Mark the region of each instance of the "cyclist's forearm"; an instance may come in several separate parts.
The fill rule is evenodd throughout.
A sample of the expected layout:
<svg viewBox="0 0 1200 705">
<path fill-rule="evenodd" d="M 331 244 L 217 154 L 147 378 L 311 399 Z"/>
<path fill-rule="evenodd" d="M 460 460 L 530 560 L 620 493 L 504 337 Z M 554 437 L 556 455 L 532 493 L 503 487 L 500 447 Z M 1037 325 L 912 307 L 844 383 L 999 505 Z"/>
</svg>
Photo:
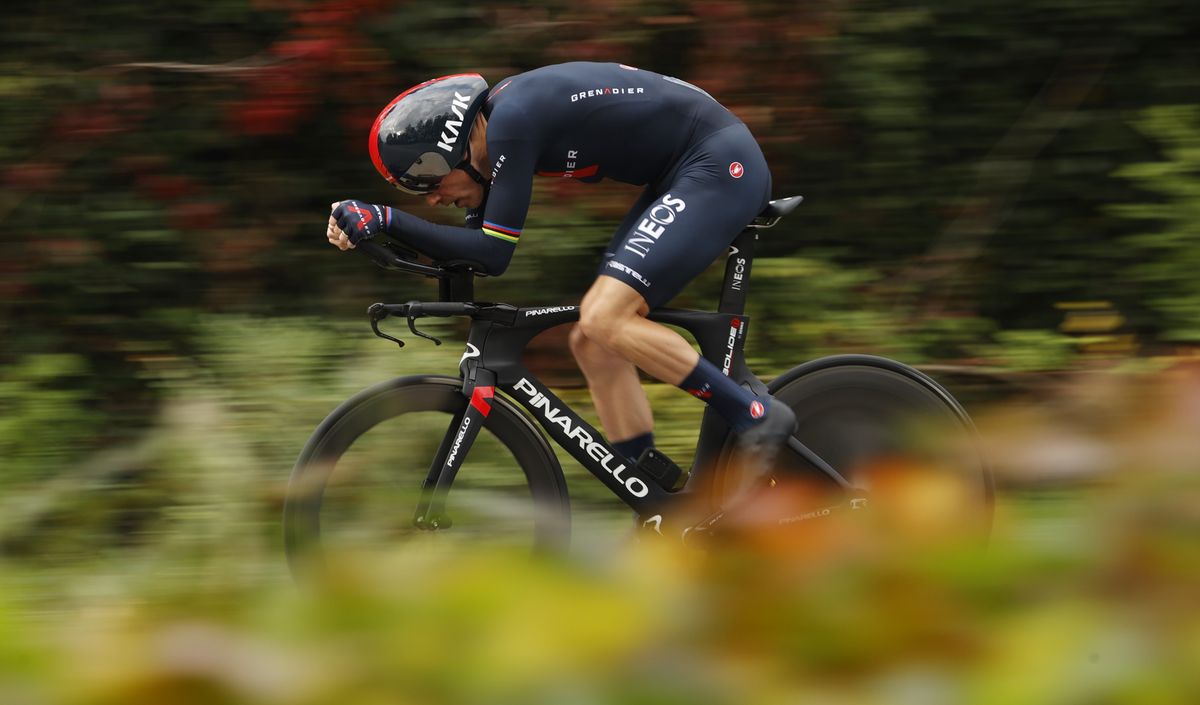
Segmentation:
<svg viewBox="0 0 1200 705">
<path fill-rule="evenodd" d="M 396 209 L 389 209 L 388 234 L 412 246 L 419 251 L 436 259 L 447 260 L 464 260 L 478 263 L 485 273 L 495 276 L 504 272 L 510 261 L 515 247 L 513 243 L 485 235 L 481 230 L 436 224 Z"/>
</svg>

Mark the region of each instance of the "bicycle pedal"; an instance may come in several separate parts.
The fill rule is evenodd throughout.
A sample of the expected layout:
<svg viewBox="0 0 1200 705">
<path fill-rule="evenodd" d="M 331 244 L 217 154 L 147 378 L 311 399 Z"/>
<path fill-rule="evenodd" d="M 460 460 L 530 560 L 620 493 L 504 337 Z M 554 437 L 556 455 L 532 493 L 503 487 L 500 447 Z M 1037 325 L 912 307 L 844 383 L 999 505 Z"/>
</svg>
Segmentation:
<svg viewBox="0 0 1200 705">
<path fill-rule="evenodd" d="M 664 453 L 655 448 L 646 448 L 639 457 L 634 465 L 637 470 L 650 476 L 663 488 L 669 490 L 674 489 L 683 475 L 683 471 Z"/>
</svg>

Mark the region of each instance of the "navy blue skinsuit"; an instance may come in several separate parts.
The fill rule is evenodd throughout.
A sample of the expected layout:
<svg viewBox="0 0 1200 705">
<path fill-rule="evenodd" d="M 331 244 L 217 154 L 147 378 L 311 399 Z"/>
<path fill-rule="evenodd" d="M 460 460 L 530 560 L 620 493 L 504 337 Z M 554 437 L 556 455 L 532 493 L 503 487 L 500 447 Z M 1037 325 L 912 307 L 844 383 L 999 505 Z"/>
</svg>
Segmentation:
<svg viewBox="0 0 1200 705">
<path fill-rule="evenodd" d="M 770 198 L 771 176 L 760 149 L 745 125 L 704 91 L 677 79 L 623 65 L 580 62 L 549 66 L 499 81 L 490 91 L 482 112 L 488 118 L 487 141 L 493 181 L 481 213 L 468 213 L 468 228 L 437 225 L 396 211 L 392 229 L 434 258 L 471 261 L 488 274 L 500 274 L 507 266 L 526 220 L 534 175 L 594 182 L 604 178 L 647 187 L 613 236 L 598 272 L 632 285 L 653 308 L 666 303 L 719 256 Z"/>
</svg>

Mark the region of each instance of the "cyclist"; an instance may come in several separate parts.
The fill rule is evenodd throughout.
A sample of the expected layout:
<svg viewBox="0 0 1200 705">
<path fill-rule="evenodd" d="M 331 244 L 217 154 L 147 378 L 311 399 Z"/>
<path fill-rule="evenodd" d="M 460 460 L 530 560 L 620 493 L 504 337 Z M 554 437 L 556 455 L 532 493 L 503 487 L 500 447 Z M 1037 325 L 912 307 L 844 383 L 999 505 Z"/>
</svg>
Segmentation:
<svg viewBox="0 0 1200 705">
<path fill-rule="evenodd" d="M 478 271 L 497 276 L 506 269 L 526 220 L 534 175 L 594 182 L 606 178 L 646 187 L 610 241 L 595 279 L 581 301 L 579 323 L 570 333 L 570 347 L 584 374 L 606 434 L 621 454 L 636 461 L 654 442 L 651 409 L 635 368 L 679 387 L 713 406 L 739 435 L 739 445 L 761 473 L 796 426 L 793 411 L 769 396 L 756 396 L 727 377 L 720 368 L 700 356 L 680 334 L 644 318 L 650 309 L 663 305 L 718 257 L 770 199 L 771 177 L 761 150 L 745 125 L 704 91 L 679 79 L 624 65 L 580 62 L 548 66 L 502 80 L 492 88 L 477 74 L 461 74 L 429 80 L 400 94 L 379 113 L 369 136 L 369 152 L 379 173 L 400 190 L 423 196 L 427 203 L 467 208 L 466 227 L 437 225 L 391 207 L 350 200 L 334 203 L 327 232 L 328 241 L 344 250 L 383 231 L 439 261 L 467 261 Z"/>
</svg>

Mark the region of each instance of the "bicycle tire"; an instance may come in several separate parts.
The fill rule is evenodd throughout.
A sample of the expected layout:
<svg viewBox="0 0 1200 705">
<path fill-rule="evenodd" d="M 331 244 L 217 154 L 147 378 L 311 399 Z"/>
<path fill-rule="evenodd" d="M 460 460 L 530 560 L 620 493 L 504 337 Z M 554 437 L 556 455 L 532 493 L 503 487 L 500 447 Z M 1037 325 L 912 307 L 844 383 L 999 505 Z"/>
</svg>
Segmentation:
<svg viewBox="0 0 1200 705">
<path fill-rule="evenodd" d="M 433 428 L 445 429 L 454 414 L 465 408 L 467 401 L 461 393 L 462 383 L 458 378 L 422 375 L 397 378 L 366 389 L 337 407 L 315 430 L 298 457 L 291 474 L 285 498 L 283 523 L 285 551 L 293 576 L 300 580 L 310 569 L 323 567 L 328 547 L 322 545 L 322 514 L 332 479 L 336 477 L 338 466 L 364 435 L 393 422 L 415 419 L 416 414 L 433 414 L 428 431 L 419 439 L 411 438 L 420 428 L 411 424 L 396 430 L 385 429 L 379 436 L 403 446 L 440 441 L 443 432 L 433 433 Z M 539 553 L 562 552 L 570 539 L 570 501 L 561 467 L 543 435 L 511 401 L 497 394 L 472 452 L 479 450 L 493 463 L 497 452 L 479 446 L 497 441 L 511 456 L 510 461 L 520 468 L 532 505 L 532 550 Z M 434 452 L 426 452 L 420 458 L 414 449 L 409 479 L 416 486 L 405 488 L 418 494 Z M 446 500 L 453 501 L 456 488 L 470 477 L 472 454 L 468 456 Z M 412 505 L 397 508 L 398 518 L 413 510 Z M 387 474 L 391 475 L 393 458 L 389 457 Z"/>
<path fill-rule="evenodd" d="M 791 407 L 797 416 L 797 438 L 853 483 L 871 488 L 868 473 L 888 463 L 892 471 L 907 469 L 896 461 L 906 443 L 916 446 L 917 440 L 903 438 L 918 417 L 927 423 L 936 422 L 953 438 L 936 439 L 946 445 L 957 443 L 951 479 L 958 484 L 961 519 L 970 526 L 960 527 L 985 540 L 990 533 L 994 502 L 994 480 L 980 447 L 977 431 L 967 412 L 947 390 L 925 374 L 896 361 L 870 355 L 837 355 L 816 359 L 792 369 L 768 383 L 770 394 Z M 728 461 L 732 457 L 735 439 L 731 434 L 725 445 L 722 467 L 713 486 L 715 500 L 734 492 L 738 480 Z M 800 473 L 833 490 L 834 484 L 796 455 L 785 451 L 784 468 L 775 475 Z M 878 508 L 883 498 L 871 499 L 872 506 Z"/>
</svg>

